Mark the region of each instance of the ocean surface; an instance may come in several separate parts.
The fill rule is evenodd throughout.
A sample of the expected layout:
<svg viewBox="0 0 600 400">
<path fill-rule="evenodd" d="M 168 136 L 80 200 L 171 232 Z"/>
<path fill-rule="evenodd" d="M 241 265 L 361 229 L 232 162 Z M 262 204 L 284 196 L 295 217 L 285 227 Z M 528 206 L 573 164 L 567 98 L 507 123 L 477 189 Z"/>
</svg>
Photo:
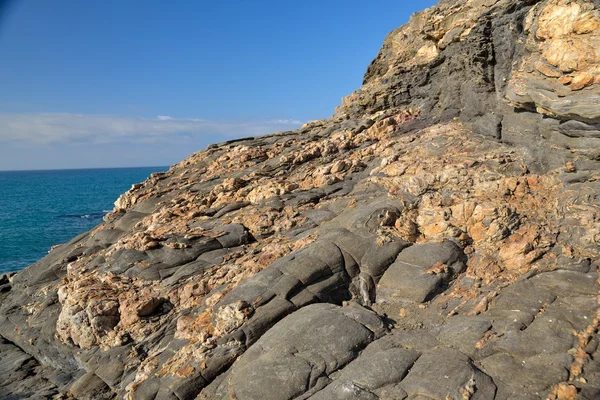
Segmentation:
<svg viewBox="0 0 600 400">
<path fill-rule="evenodd" d="M 120 194 L 130 189 L 131 185 L 145 180 L 152 172 L 165 171 L 169 167 L 143 167 L 137 168 L 31 171 L 0 171 L 0 273 L 19 270 L 33 263 L 47 254 L 52 245 L 68 242 L 73 237 L 94 227 L 102 222 L 102 217 L 113 208 L 113 204 Z"/>
</svg>

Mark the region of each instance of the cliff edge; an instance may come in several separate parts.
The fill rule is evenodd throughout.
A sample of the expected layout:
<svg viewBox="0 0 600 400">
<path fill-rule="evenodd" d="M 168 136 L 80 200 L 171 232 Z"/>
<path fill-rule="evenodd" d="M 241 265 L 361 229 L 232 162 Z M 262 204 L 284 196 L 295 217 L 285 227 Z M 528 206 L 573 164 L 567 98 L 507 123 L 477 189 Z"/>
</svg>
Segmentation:
<svg viewBox="0 0 600 400">
<path fill-rule="evenodd" d="M 120 197 L 101 225 L 52 250 L 48 256 L 13 276 L 0 279 L 0 398 L 7 399 L 361 399 L 600 399 L 599 296 L 600 210 L 600 0 L 443 0 L 437 5 L 413 16 L 408 23 L 390 33 L 365 75 L 362 87 L 344 99 L 331 118 L 306 124 L 299 130 L 214 144 L 163 172 L 155 174 Z"/>
</svg>

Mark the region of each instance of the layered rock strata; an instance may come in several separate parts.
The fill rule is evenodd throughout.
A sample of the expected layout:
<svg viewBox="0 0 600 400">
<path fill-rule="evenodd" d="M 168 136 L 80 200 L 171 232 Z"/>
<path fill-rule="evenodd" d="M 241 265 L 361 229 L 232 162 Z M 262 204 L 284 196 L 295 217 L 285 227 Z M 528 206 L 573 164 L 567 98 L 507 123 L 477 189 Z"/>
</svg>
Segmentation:
<svg viewBox="0 0 600 400">
<path fill-rule="evenodd" d="M 299 130 L 215 144 L 122 194 L 102 225 L 52 250 L 48 256 L 15 275 L 0 279 L 0 394 L 1 398 L 152 399 L 594 399 L 600 398 L 599 297 L 600 208 L 598 160 L 600 152 L 600 1 L 443 0 L 391 33 L 365 75 L 363 87 L 344 99 L 332 118 L 307 124 Z"/>
</svg>

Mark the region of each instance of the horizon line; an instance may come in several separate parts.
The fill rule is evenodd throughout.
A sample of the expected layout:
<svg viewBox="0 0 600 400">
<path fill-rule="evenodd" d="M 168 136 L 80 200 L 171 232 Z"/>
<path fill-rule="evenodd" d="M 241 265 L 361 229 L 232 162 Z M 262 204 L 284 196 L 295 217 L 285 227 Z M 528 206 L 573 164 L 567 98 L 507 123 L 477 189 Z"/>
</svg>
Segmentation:
<svg viewBox="0 0 600 400">
<path fill-rule="evenodd" d="M 131 166 L 109 167 L 96 167 L 74 168 L 59 168 L 37 169 L 18 169 L 0 170 L 0 173 L 5 172 L 51 172 L 66 171 L 89 170 L 97 170 L 120 169 L 125 169 L 148 168 L 170 168 L 172 165 L 152 165 L 148 166 Z"/>
</svg>

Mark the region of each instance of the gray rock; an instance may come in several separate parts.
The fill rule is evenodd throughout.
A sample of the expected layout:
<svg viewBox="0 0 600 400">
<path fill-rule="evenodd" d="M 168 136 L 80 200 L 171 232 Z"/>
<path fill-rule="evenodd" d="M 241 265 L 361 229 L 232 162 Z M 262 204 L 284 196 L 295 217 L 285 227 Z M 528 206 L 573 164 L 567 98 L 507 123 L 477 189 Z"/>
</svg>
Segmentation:
<svg viewBox="0 0 600 400">
<path fill-rule="evenodd" d="M 532 357 L 527 357 L 523 359 L 516 359 L 505 353 L 498 353 L 484 359 L 480 363 L 483 370 L 490 375 L 494 377 L 494 381 L 500 386 L 502 391 L 510 396 L 530 396 L 530 398 L 537 398 L 544 397 L 551 382 L 559 382 L 568 380 L 568 369 L 573 359 L 566 354 L 544 354 Z"/>
<path fill-rule="evenodd" d="M 217 240 L 213 238 L 202 238 L 204 239 L 197 240 L 188 248 L 177 249 L 165 246 L 155 249 L 146 251 L 153 262 L 159 262 L 168 266 L 179 266 L 192 261 L 202 254 L 209 251 L 222 248 L 221 243 Z"/>
<path fill-rule="evenodd" d="M 69 391 L 75 398 L 84 400 L 107 399 L 111 397 L 110 389 L 105 382 L 92 372 L 88 372 L 75 381 L 70 387 Z"/>
<path fill-rule="evenodd" d="M 382 323 L 376 315 L 364 309 L 354 309 L 342 308 L 327 304 L 317 304 L 305 307 L 282 320 L 272 328 L 247 350 L 230 371 L 230 378 L 223 381 L 221 386 L 227 386 L 226 392 L 238 399 L 291 399 L 302 394 L 316 384 L 319 376 L 329 374 L 343 367 L 356 356 L 356 352 L 384 333 L 385 329 Z"/>
<path fill-rule="evenodd" d="M 471 356 L 475 355 L 477 342 L 481 340 L 486 332 L 493 326 L 488 317 L 467 317 L 457 316 L 448 320 L 444 325 L 439 328 L 433 330 L 438 332 L 436 336 L 440 342 L 447 346 L 455 348 L 466 354 Z"/>
<path fill-rule="evenodd" d="M 131 210 L 119 216 L 114 225 L 114 227 L 120 230 L 126 231 L 131 230 L 134 225 L 147 215 L 147 214 L 136 211 Z"/>
<path fill-rule="evenodd" d="M 29 398 L 48 398 L 58 393 L 58 389 L 54 384 L 43 377 L 43 369 L 35 359 L 10 342 L 0 338 L 0 398 L 8 400 L 17 400 Z"/>
<path fill-rule="evenodd" d="M 377 302 L 392 302 L 400 300 L 408 300 L 420 303 L 429 300 L 441 291 L 443 284 L 448 282 L 465 268 L 464 261 L 464 254 L 455 244 L 449 241 L 438 243 L 429 243 L 410 247 L 402 251 L 383 275 L 377 286 Z M 447 266 L 447 272 L 427 273 L 426 271 L 437 263 L 441 263 Z"/>
<path fill-rule="evenodd" d="M 448 397 L 458 399 L 463 398 L 463 391 L 471 391 L 471 399 L 476 400 L 493 399 L 496 392 L 496 386 L 490 377 L 477 369 L 466 355 L 455 350 L 439 348 L 424 353 L 416 362 L 400 385 L 410 396 L 420 395 L 435 399 L 444 399 Z"/>
<path fill-rule="evenodd" d="M 416 351 L 393 347 L 385 349 L 374 346 L 376 342 L 366 348 L 360 356 L 341 370 L 330 384 L 309 398 L 316 400 L 366 398 L 378 399 L 373 393 L 378 389 L 392 383 L 399 383 L 406 375 L 420 354 Z"/>
<path fill-rule="evenodd" d="M 231 224 L 215 228 L 214 231 L 217 232 L 223 232 L 226 234 L 216 238 L 223 248 L 229 248 L 247 244 L 249 240 L 249 235 L 244 226 L 239 224 Z"/>
<path fill-rule="evenodd" d="M 410 243 L 400 240 L 384 244 L 381 246 L 373 246 L 365 253 L 360 262 L 360 269 L 370 275 L 376 284 L 388 268 L 396 259 L 397 255 L 404 249 L 410 246 Z"/>
</svg>

